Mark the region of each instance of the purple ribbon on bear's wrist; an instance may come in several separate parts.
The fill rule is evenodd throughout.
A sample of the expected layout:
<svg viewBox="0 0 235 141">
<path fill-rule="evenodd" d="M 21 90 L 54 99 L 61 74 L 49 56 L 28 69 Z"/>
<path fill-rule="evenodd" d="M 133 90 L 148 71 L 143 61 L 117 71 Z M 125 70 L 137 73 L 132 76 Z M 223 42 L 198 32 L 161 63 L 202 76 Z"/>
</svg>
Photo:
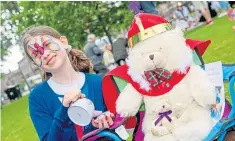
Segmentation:
<svg viewBox="0 0 235 141">
<path fill-rule="evenodd" d="M 160 112 L 158 113 L 159 117 L 155 122 L 154 125 L 156 126 L 164 117 L 167 118 L 167 119 L 170 123 L 172 120 L 169 116 L 172 112 L 173 111 L 169 110 L 165 112 Z"/>
</svg>

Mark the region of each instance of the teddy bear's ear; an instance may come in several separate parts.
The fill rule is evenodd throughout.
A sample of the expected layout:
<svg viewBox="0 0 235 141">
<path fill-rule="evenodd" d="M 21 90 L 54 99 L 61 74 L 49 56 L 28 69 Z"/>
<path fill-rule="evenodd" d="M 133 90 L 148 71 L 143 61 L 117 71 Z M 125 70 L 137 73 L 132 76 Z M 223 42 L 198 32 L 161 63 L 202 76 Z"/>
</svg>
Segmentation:
<svg viewBox="0 0 235 141">
<path fill-rule="evenodd" d="M 183 33 L 182 29 L 178 28 L 175 28 L 173 31 L 177 34 L 182 37 L 184 36 L 184 31 Z"/>
</svg>

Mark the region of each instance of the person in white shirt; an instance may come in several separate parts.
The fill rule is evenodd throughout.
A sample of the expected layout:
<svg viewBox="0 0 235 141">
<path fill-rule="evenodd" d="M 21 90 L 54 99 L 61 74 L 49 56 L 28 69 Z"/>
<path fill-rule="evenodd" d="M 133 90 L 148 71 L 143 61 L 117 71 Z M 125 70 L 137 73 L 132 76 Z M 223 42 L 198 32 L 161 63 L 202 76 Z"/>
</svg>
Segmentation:
<svg viewBox="0 0 235 141">
<path fill-rule="evenodd" d="M 179 2 L 177 4 L 177 10 L 173 13 L 176 15 L 177 19 L 182 20 L 184 20 L 188 22 L 193 22 L 194 20 L 190 14 L 189 9 L 185 6 L 181 4 L 183 3 Z"/>
</svg>

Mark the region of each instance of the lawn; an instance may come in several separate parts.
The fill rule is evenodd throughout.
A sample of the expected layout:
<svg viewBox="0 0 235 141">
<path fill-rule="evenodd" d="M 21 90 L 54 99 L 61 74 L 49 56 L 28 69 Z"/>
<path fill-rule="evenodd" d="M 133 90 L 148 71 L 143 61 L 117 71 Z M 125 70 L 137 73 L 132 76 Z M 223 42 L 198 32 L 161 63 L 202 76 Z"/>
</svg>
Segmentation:
<svg viewBox="0 0 235 141">
<path fill-rule="evenodd" d="M 199 39 L 205 40 L 209 38 L 212 42 L 210 46 L 205 53 L 203 57 L 206 63 L 217 61 L 222 61 L 222 63 L 235 63 L 235 35 L 232 30 L 232 26 L 235 22 L 230 22 L 226 17 L 222 17 L 224 18 L 216 19 L 213 25 L 206 26 L 202 26 L 198 28 L 188 32 L 184 35 L 188 38 Z M 1 137 L 2 135 L 1 141 L 37 141 L 38 139 L 30 119 L 28 111 L 28 96 L 27 96 L 10 104 L 4 107 L 1 112 L 2 116 Z M 228 97 L 228 86 L 229 85 L 225 84 L 225 92 Z"/>
<path fill-rule="evenodd" d="M 188 38 L 206 40 L 210 39 L 211 40 L 211 44 L 206 51 L 203 56 L 203 60 L 207 63 L 218 61 L 222 61 L 223 64 L 230 64 L 235 63 L 235 34 L 232 30 L 232 26 L 235 25 L 235 22 L 230 22 L 226 16 L 222 17 L 224 18 L 215 19 L 215 21 L 213 25 L 203 26 L 188 32 L 184 35 Z M 225 93 L 228 100 L 231 101 L 228 91 L 228 85 L 229 84 L 225 83 Z"/>
<path fill-rule="evenodd" d="M 1 124 L 1 141 L 37 141 L 37 137 L 36 133 L 29 116 L 28 109 L 28 96 L 26 96 L 8 105 L 4 106 L 4 107 L 1 112 L 2 119 Z"/>
</svg>

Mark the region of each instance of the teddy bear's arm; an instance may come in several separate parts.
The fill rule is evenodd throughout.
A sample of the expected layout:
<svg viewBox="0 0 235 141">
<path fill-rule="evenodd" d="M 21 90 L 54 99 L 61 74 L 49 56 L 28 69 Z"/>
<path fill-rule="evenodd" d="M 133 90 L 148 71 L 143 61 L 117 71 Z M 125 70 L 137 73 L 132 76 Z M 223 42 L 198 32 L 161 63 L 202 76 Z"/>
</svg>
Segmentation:
<svg viewBox="0 0 235 141">
<path fill-rule="evenodd" d="M 142 103 L 142 95 L 138 92 L 136 90 L 131 84 L 127 84 L 127 85 L 124 89 L 120 94 L 116 102 L 116 110 L 118 114 L 120 114 L 121 117 L 127 117 L 136 115 Z"/>
<path fill-rule="evenodd" d="M 215 88 L 211 82 L 208 76 L 205 71 L 200 68 L 201 67 L 195 66 L 191 68 L 192 70 L 190 80 L 190 91 L 193 97 L 198 104 L 204 107 L 207 107 L 213 105 L 211 104 L 216 104 L 216 97 Z"/>
</svg>

